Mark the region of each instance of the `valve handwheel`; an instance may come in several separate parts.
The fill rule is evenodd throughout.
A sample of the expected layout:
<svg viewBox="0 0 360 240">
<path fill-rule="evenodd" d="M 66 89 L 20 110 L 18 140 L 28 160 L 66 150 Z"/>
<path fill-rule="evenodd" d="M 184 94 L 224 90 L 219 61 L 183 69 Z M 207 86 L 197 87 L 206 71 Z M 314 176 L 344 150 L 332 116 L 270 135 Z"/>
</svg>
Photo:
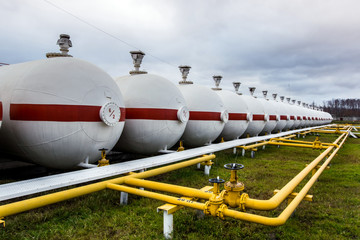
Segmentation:
<svg viewBox="0 0 360 240">
<path fill-rule="evenodd" d="M 217 178 L 213 178 L 209 179 L 209 182 L 212 183 L 224 183 L 225 181 L 225 180 L 218 177 Z"/>
<path fill-rule="evenodd" d="M 232 170 L 239 170 L 244 168 L 244 165 L 243 164 L 235 163 L 227 163 L 229 164 L 225 164 L 224 167 L 225 169 Z"/>
</svg>

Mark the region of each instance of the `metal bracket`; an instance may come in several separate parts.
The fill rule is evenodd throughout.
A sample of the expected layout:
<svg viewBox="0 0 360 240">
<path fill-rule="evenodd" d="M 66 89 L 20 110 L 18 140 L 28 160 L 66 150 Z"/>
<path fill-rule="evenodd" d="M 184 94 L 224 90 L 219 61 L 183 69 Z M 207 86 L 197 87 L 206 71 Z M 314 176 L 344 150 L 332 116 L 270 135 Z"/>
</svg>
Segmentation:
<svg viewBox="0 0 360 240">
<path fill-rule="evenodd" d="M 312 177 L 316 172 L 321 166 L 322 165 L 319 165 L 315 166 L 312 170 Z M 325 170 L 326 169 L 330 169 L 330 166 L 326 166 Z M 305 165 L 308 166 L 308 164 Z"/>
<path fill-rule="evenodd" d="M 202 161 L 201 165 L 209 166 L 211 166 L 215 163 L 210 160 L 209 161 L 203 162 Z"/>
<path fill-rule="evenodd" d="M 1 217 L 0 218 L 0 224 L 3 224 L 4 229 L 5 227 L 5 220 L 1 220 L 5 218 Z"/>
</svg>

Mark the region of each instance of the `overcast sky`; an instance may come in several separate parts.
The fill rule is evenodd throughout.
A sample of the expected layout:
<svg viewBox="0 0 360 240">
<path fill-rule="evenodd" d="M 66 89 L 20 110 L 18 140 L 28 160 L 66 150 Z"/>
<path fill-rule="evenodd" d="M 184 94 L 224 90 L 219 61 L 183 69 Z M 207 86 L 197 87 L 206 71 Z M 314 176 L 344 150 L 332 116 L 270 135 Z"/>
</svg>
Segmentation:
<svg viewBox="0 0 360 240">
<path fill-rule="evenodd" d="M 220 74 L 224 77 L 221 86 L 225 89 L 232 89 L 232 81 L 238 81 L 242 83 L 240 91 L 248 95 L 248 87 L 256 86 L 256 95 L 260 96 L 262 90 L 310 103 L 314 101 L 319 104 L 333 98 L 360 98 L 360 0 L 290 0 L 233 0 L 190 0 L 50 0 L 0 0 L 0 62 L 12 64 L 45 58 L 46 52 L 58 52 L 56 44 L 59 34 L 66 33 L 70 35 L 73 45 L 69 54 L 93 63 L 114 77 L 126 75 L 133 67 L 129 51 L 139 49 L 146 53 L 142 67 L 149 72 L 163 76 L 175 83 L 182 79 L 177 66 L 186 64 L 192 66 L 189 79 L 199 84 L 213 86 L 212 76 Z"/>
</svg>

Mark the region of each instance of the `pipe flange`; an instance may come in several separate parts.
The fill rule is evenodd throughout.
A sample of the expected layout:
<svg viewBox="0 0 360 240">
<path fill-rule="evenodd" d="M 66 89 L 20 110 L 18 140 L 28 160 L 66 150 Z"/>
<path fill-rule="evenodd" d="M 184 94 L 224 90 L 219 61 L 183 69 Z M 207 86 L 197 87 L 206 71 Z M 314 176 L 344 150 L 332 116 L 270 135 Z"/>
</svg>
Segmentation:
<svg viewBox="0 0 360 240">
<path fill-rule="evenodd" d="M 121 111 L 119 106 L 114 102 L 108 102 L 102 106 L 99 112 L 100 119 L 107 125 L 113 127 L 111 126 L 115 126 L 119 121 L 121 117 Z"/>
<path fill-rule="evenodd" d="M 187 123 L 189 119 L 190 113 L 189 114 L 189 110 L 186 106 L 182 106 L 182 107 L 178 109 L 177 113 L 177 117 L 179 121 L 183 123 Z"/>
<path fill-rule="evenodd" d="M 229 112 L 226 110 L 225 110 L 221 112 L 220 118 L 222 122 L 227 123 L 229 120 Z"/>
<path fill-rule="evenodd" d="M 219 206 L 218 210 L 217 208 L 216 216 L 223 220 L 225 220 L 224 213 L 223 214 L 224 210 L 228 209 L 229 208 L 225 205 L 227 204 L 221 204 L 223 205 Z"/>
<path fill-rule="evenodd" d="M 245 204 L 246 199 L 250 196 L 246 193 L 244 193 L 240 196 L 239 203 L 239 207 L 241 211 L 245 212 L 246 211 Z"/>
<path fill-rule="evenodd" d="M 208 201 L 205 203 L 204 210 L 203 211 L 205 215 L 211 215 L 210 208 L 210 201 Z"/>
</svg>

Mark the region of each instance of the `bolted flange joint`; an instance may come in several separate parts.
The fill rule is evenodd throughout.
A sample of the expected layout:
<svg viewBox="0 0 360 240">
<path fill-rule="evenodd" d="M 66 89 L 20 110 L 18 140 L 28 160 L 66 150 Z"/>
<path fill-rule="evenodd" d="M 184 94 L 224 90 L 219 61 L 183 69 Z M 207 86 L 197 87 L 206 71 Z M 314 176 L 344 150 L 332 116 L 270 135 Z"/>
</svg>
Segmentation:
<svg viewBox="0 0 360 240">
<path fill-rule="evenodd" d="M 221 204 L 217 210 L 216 216 L 220 218 L 221 220 L 225 220 L 225 217 L 223 211 L 224 213 L 224 210 L 228 209 L 227 205 L 226 204 L 222 204 L 222 206 Z"/>
<path fill-rule="evenodd" d="M 245 205 L 246 199 L 250 196 L 246 193 L 245 193 L 241 194 L 241 195 L 239 199 L 238 206 L 239 207 L 241 211 L 245 212 L 246 210 Z"/>
</svg>

